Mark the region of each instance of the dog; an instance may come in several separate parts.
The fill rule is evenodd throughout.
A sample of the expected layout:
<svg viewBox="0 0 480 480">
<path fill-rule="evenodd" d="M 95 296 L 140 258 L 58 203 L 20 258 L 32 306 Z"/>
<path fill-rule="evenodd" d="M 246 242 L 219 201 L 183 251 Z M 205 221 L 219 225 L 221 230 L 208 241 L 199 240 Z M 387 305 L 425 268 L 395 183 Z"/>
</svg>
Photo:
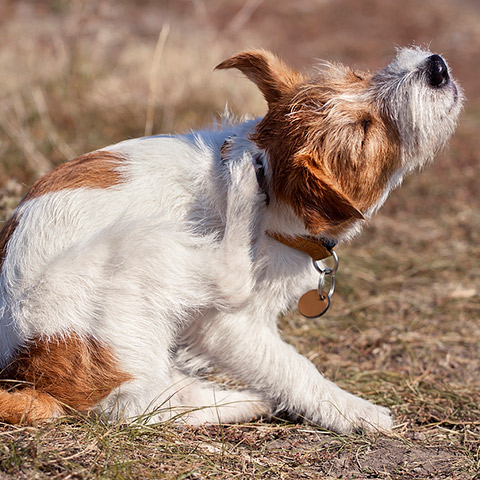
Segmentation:
<svg viewBox="0 0 480 480">
<path fill-rule="evenodd" d="M 315 286 L 318 279 L 308 249 L 352 239 L 408 173 L 428 164 L 454 131 L 464 97 L 443 57 L 417 47 L 400 49 L 392 63 L 374 73 L 326 63 L 310 76 L 295 71 L 267 50 L 249 50 L 221 62 L 216 69 L 237 68 L 259 87 L 269 107 L 265 117 L 238 123 L 226 119 L 219 128 L 179 135 L 160 135 L 129 140 L 90 153 L 59 166 L 35 182 L 0 232 L 1 294 L 1 327 L 0 346 L 3 386 L 0 392 L 0 420 L 13 423 L 36 423 L 77 411 L 96 411 L 113 421 L 138 419 L 149 423 L 173 419 L 191 424 L 241 422 L 283 411 L 335 432 L 348 433 L 358 429 L 388 431 L 394 425 L 390 411 L 344 391 L 321 375 L 313 364 L 280 338 L 277 323 L 279 315 L 290 310 L 304 291 Z M 246 388 L 226 388 L 204 378 L 213 370 L 241 382 Z"/>
</svg>

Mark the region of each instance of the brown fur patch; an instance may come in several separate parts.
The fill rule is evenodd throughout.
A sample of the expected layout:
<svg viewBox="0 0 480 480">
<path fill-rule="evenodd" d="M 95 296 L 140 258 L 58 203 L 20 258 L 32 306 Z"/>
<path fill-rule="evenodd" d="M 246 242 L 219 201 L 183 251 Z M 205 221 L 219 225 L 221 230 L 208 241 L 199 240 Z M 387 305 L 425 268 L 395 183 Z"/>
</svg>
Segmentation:
<svg viewBox="0 0 480 480">
<path fill-rule="evenodd" d="M 39 178 L 28 191 L 23 200 L 24 201 L 49 193 L 67 189 L 90 188 L 96 188 L 103 189 L 108 188 L 120 183 L 121 178 L 119 173 L 115 168 L 125 159 L 119 154 L 114 152 L 104 151 L 96 151 L 81 156 L 76 159 L 57 166 L 55 169 Z"/>
<path fill-rule="evenodd" d="M 287 170 L 278 174 L 276 178 L 287 175 L 283 181 L 280 198 L 290 201 L 294 200 L 294 208 L 297 214 L 303 219 L 306 226 L 310 231 L 319 232 L 347 222 L 353 219 L 363 219 L 362 213 L 355 208 L 347 196 L 340 191 L 336 187 L 323 172 L 314 159 L 308 155 L 296 155 Z M 280 189 L 276 188 L 277 196 Z"/>
<path fill-rule="evenodd" d="M 127 374 L 121 371 L 113 354 L 109 348 L 92 339 L 84 339 L 76 335 L 72 335 L 66 338 L 34 339 L 19 352 L 6 370 L 2 373 L 1 378 L 23 382 L 35 390 L 36 394 L 46 394 L 60 404 L 79 411 L 84 411 L 92 407 L 109 394 L 112 390 L 132 378 Z M 15 395 L 19 403 L 27 401 L 25 395 L 31 395 L 30 391 L 20 385 L 17 390 L 8 394 Z M 1 399 L 5 396 L 5 392 L 0 392 L 0 408 L 11 405 L 5 399 L 3 405 Z M 10 415 L 9 411 L 0 410 L 0 418 L 6 418 Z M 12 397 L 11 402 L 17 401 Z M 34 416 L 33 412 L 29 418 Z"/>
<path fill-rule="evenodd" d="M 60 416 L 65 413 L 62 407 L 54 398 L 47 394 L 38 392 L 32 388 L 25 388 L 21 390 L 9 392 L 7 391 L 0 391 L 0 421 L 15 424 L 33 424 Z"/>
</svg>

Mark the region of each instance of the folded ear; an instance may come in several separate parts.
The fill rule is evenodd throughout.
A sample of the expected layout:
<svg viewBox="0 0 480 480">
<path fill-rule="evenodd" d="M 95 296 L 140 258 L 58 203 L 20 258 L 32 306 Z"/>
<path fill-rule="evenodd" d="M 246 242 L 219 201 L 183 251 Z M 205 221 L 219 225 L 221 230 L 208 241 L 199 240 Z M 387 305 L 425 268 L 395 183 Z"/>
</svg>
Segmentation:
<svg viewBox="0 0 480 480">
<path fill-rule="evenodd" d="M 327 228 L 355 219 L 364 219 L 363 214 L 356 208 L 348 197 L 338 190 L 317 165 L 312 157 L 307 154 L 301 154 L 296 156 L 290 167 L 281 187 L 281 196 L 289 203 L 304 222 L 307 229 L 313 234 L 319 233 Z"/>
<path fill-rule="evenodd" d="M 264 50 L 250 50 L 238 54 L 225 60 L 215 67 L 219 69 L 237 68 L 259 87 L 266 100 L 270 106 L 279 100 L 281 96 L 291 90 L 291 88 L 301 82 L 303 78 L 302 75 L 289 67 L 271 52 Z"/>
</svg>

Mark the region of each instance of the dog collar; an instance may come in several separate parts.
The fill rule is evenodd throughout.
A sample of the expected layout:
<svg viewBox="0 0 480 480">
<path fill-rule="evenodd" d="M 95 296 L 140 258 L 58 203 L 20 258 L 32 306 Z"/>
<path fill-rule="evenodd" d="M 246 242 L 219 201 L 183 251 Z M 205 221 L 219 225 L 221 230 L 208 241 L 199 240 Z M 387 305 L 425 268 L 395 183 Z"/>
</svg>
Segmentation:
<svg viewBox="0 0 480 480">
<path fill-rule="evenodd" d="M 275 240 L 289 247 L 303 252 L 310 256 L 314 262 L 327 258 L 332 255 L 332 250 L 337 242 L 329 241 L 310 236 L 294 236 L 296 237 L 285 236 L 278 233 L 267 231 L 266 234 Z"/>
</svg>

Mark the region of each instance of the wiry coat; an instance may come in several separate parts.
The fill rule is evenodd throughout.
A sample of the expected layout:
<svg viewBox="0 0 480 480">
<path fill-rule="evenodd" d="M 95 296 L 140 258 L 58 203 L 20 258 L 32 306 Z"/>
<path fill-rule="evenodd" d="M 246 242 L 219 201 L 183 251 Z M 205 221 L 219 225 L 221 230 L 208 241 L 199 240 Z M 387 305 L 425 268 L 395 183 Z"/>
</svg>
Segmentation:
<svg viewBox="0 0 480 480">
<path fill-rule="evenodd" d="M 277 327 L 278 315 L 289 310 L 301 294 L 317 284 L 310 257 L 273 239 L 266 231 L 294 237 L 308 235 L 337 240 L 350 237 L 381 204 L 407 171 L 424 164 L 452 133 L 461 107 L 461 95 L 442 60 L 420 49 L 403 49 L 393 63 L 374 75 L 331 64 L 312 79 L 292 70 L 267 51 L 248 51 L 224 61 L 218 68 L 237 67 L 259 86 L 270 107 L 265 118 L 186 135 L 149 137 L 121 142 L 63 165 L 36 181 L 0 234 L 1 286 L 0 352 L 4 378 L 17 380 L 16 388 L 0 390 L 0 419 L 11 422 L 34 422 L 65 414 L 69 409 L 101 411 L 112 419 L 137 417 L 148 413 L 152 422 L 176 416 L 189 423 L 242 421 L 281 409 L 341 433 L 360 427 L 387 429 L 393 424 L 388 410 L 343 391 L 320 374 L 314 365 L 281 340 Z M 197 378 L 213 368 L 245 383 L 249 390 L 229 390 Z M 266 172 L 260 189 L 254 169 L 255 162 Z M 441 82 L 435 69 L 442 68 Z"/>
</svg>

